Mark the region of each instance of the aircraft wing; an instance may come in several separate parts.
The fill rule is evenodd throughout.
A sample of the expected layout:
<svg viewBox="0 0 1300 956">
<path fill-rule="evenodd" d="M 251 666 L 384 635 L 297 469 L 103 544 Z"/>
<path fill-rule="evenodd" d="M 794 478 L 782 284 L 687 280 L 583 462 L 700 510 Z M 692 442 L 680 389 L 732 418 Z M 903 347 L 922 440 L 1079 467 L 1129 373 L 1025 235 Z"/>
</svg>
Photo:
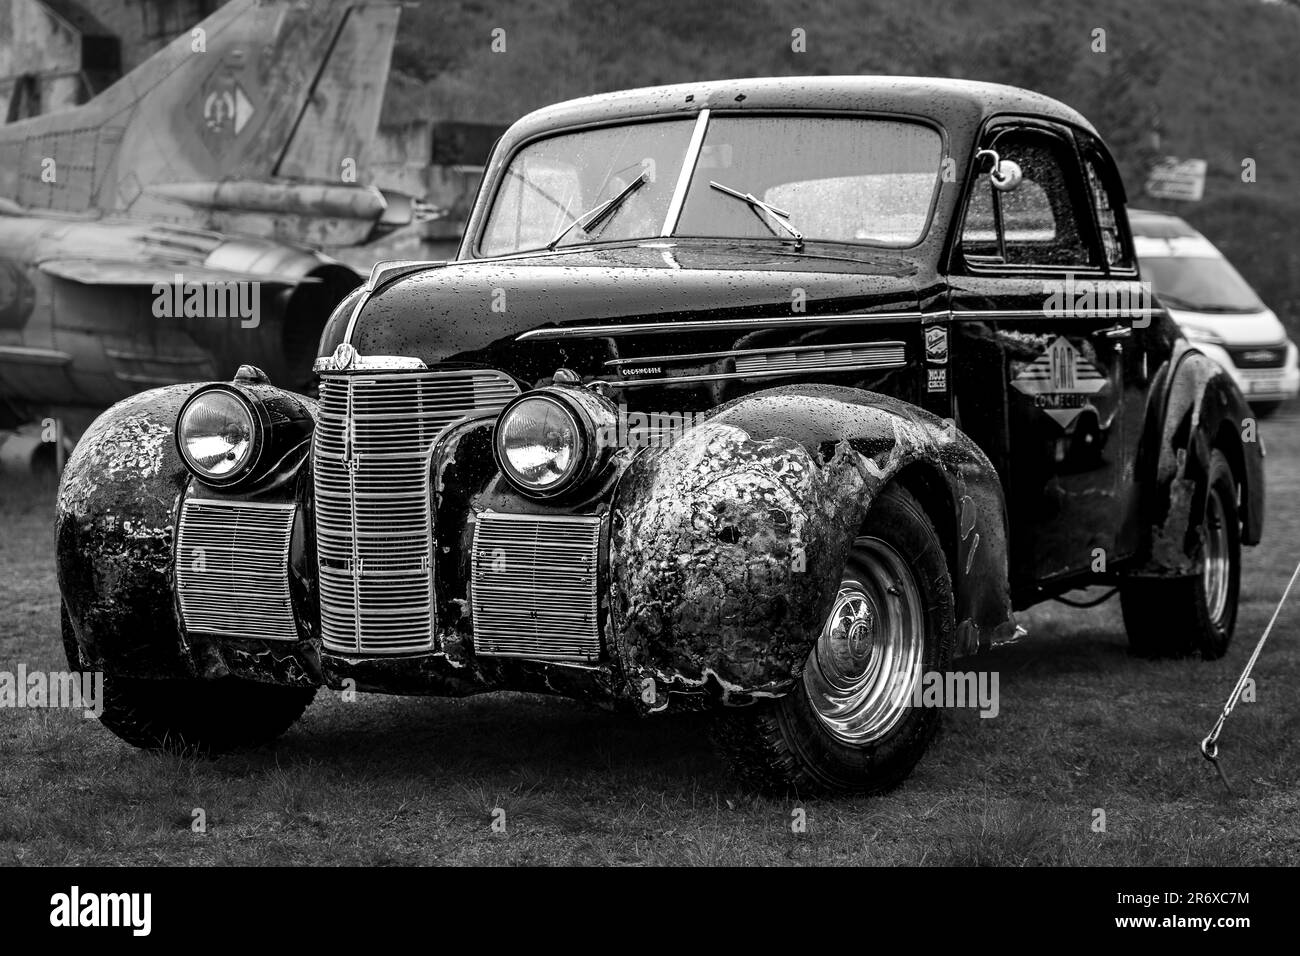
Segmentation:
<svg viewBox="0 0 1300 956">
<path fill-rule="evenodd" d="M 170 285 L 177 282 L 190 283 L 259 282 L 266 285 L 281 285 L 292 286 L 321 282 L 316 276 L 264 273 L 252 273 L 192 266 L 187 264 L 173 264 L 91 258 L 47 260 L 38 264 L 40 271 L 53 277 L 85 285 L 136 286 Z"/>
</svg>

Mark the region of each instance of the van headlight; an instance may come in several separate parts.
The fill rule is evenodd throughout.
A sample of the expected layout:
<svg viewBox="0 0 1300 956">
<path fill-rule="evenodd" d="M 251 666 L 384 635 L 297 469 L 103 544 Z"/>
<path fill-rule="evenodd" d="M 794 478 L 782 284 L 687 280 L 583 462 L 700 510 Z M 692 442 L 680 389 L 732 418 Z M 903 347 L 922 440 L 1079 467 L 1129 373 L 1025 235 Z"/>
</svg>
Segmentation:
<svg viewBox="0 0 1300 956">
<path fill-rule="evenodd" d="M 586 389 L 563 386 L 554 386 L 529 392 L 516 399 L 503 410 L 496 426 L 495 447 L 498 466 L 508 481 L 521 492 L 534 498 L 550 498 L 577 487 L 602 471 L 613 451 L 613 443 L 607 439 L 617 414 L 611 402 Z"/>
<path fill-rule="evenodd" d="M 259 460 L 265 439 L 265 429 L 260 406 L 235 388 L 223 385 L 213 385 L 199 390 L 190 397 L 182 408 L 176 424 L 176 440 L 179 451 L 187 467 L 204 482 L 219 487 L 233 485 L 249 474 Z"/>
<path fill-rule="evenodd" d="M 1180 324 L 1181 331 L 1189 340 L 1193 342 L 1217 345 L 1223 345 L 1223 338 L 1213 330 L 1205 327 L 1192 324 Z"/>
</svg>

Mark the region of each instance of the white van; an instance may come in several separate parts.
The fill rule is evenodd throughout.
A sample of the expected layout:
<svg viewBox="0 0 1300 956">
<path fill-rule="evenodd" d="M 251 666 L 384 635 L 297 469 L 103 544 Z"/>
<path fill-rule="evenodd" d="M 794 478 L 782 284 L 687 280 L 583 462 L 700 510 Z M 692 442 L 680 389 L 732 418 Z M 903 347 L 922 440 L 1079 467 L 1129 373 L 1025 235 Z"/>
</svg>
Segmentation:
<svg viewBox="0 0 1300 956">
<path fill-rule="evenodd" d="M 1284 326 L 1219 250 L 1207 239 L 1179 217 L 1145 210 L 1129 210 L 1129 219 L 1142 274 L 1189 339 L 1228 370 L 1252 406 L 1261 416 L 1273 412 L 1280 403 L 1300 393 L 1300 367 L 1295 343 L 1288 339 Z"/>
</svg>

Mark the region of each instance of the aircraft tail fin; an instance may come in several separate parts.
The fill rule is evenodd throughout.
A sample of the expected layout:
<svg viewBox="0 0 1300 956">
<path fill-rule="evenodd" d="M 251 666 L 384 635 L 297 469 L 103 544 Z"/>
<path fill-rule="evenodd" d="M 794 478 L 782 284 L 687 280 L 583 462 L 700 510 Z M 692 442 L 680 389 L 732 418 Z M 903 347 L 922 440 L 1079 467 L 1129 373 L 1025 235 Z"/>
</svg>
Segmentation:
<svg viewBox="0 0 1300 956">
<path fill-rule="evenodd" d="M 400 10 L 391 0 L 232 0 L 83 106 L 0 127 L 0 195 L 30 209 L 128 214 L 220 227 L 210 206 L 196 208 L 176 199 L 178 184 L 214 185 L 229 182 L 311 182 L 336 186 L 355 183 L 364 148 L 375 136 Z"/>
</svg>

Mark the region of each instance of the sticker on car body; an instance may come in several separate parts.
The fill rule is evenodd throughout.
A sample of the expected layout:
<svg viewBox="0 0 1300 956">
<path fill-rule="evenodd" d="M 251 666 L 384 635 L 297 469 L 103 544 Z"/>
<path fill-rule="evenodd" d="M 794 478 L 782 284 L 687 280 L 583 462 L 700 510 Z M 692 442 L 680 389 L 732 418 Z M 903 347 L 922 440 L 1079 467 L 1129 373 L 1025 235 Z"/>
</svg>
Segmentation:
<svg viewBox="0 0 1300 956">
<path fill-rule="evenodd" d="M 1090 399 L 1106 385 L 1106 378 L 1098 368 L 1080 354 L 1071 342 L 1063 336 L 1058 336 L 1039 357 L 1023 368 L 1010 384 L 1032 400 L 1035 406 L 1043 411 L 1063 428 L 1068 428 L 1088 404 Z"/>
<path fill-rule="evenodd" d="M 948 359 L 948 333 L 946 328 L 942 326 L 931 326 L 925 330 L 925 342 L 926 358 L 929 363 L 944 364 Z"/>
</svg>

